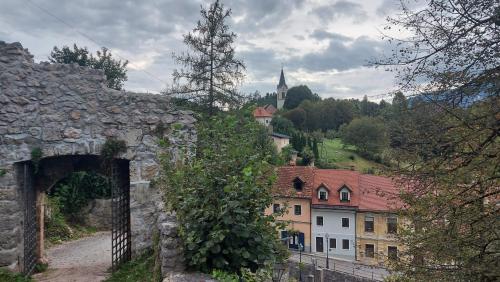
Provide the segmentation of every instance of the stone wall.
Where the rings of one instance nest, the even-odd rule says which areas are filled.
[[[112,215],[111,206],[111,199],[93,199],[89,201],[87,206],[82,209],[81,213],[84,224],[87,226],[95,227],[99,230],[111,230],[112,226],[111,213]]]
[[[43,63],[34,63],[32,55],[18,43],[8,44],[0,41],[0,257],[0,266],[10,265],[15,267],[22,258],[22,223],[23,217],[22,196],[16,182],[15,163],[31,160],[32,149],[40,148],[44,157],[79,155],[99,155],[102,146],[109,137],[124,140],[127,146],[127,151],[118,157],[129,160],[131,190],[132,248],[134,253],[139,252],[152,244],[150,240],[155,224],[157,212],[162,208],[161,198],[158,191],[149,183],[159,172],[159,155],[165,151],[158,146],[159,137],[164,138],[172,145],[169,150],[173,159],[190,153],[196,138],[194,126],[195,120],[191,112],[177,110],[172,107],[167,97],[158,95],[133,93],[107,89],[103,72],[72,64],[68,65]]]

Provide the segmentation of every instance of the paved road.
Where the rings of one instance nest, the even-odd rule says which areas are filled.
[[[385,269],[380,267],[370,266],[364,265],[356,262],[329,258],[329,269],[337,271],[346,273],[357,276],[372,279],[378,281],[383,281],[384,277],[389,275],[389,272]],[[321,267],[326,267],[326,257],[312,254],[308,253],[302,253],[302,262],[308,264],[312,264],[312,260],[315,259],[317,260],[317,265]],[[299,252],[292,252],[290,259],[294,261],[299,262]]]
[[[77,240],[64,243],[53,247],[47,250],[46,253],[49,260],[49,267],[47,271],[33,276],[35,281],[46,282],[87,282],[102,281],[107,277],[109,269],[111,265],[111,232],[99,232],[91,236]]]

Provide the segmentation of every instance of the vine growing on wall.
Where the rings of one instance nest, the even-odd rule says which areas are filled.
[[[114,138],[110,138],[106,140],[106,141],[103,145],[102,149],[101,150],[102,166],[104,170],[107,174],[109,174],[112,161],[120,154],[126,152],[127,150],[126,142],[122,140],[119,140]]]
[[[35,174],[38,173],[39,169],[39,165],[41,160],[43,156],[43,151],[38,147],[34,148],[33,148],[31,152],[31,160],[34,165],[34,170]]]

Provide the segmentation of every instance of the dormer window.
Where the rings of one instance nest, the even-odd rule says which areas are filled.
[[[339,188],[340,201],[343,202],[350,202],[351,194],[351,192],[349,188],[344,185],[340,190]]]
[[[324,187],[320,187],[318,190],[318,199],[321,201],[327,201],[328,199],[328,190]]]
[[[298,177],[296,177],[293,181],[293,185],[295,190],[299,192],[301,192],[303,190],[304,182]]]

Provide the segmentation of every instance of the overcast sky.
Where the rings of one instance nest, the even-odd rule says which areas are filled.
[[[384,93],[393,89],[394,82],[393,75],[383,70],[367,67],[368,62],[384,54],[390,54],[390,48],[380,39],[386,16],[397,13],[395,0],[246,0],[224,0],[224,5],[233,11],[231,27],[239,35],[236,44],[237,56],[243,59],[247,66],[247,75],[242,87],[242,92],[251,93],[257,90],[263,93],[275,91],[282,63],[288,86],[305,84],[322,97],[353,98]],[[164,88],[164,83],[170,83],[172,71],[175,67],[171,53],[186,50],[181,37],[194,27],[199,16],[200,5],[208,5],[209,1],[197,0],[158,0],[154,1],[96,0],[74,1],[52,0],[0,0],[0,40],[8,42],[18,41],[34,55],[36,61],[46,61],[53,46],[72,45],[86,46],[93,52],[101,46],[110,48],[113,54],[129,60],[128,79],[124,89],[141,92],[157,92]],[[72,26],[65,25],[58,18]],[[46,9],[47,13],[36,6]]]

